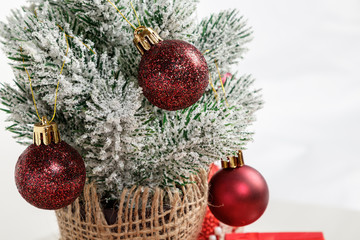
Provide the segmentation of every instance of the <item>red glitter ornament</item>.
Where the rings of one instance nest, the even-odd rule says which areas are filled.
[[[222,161],[223,168],[214,175],[209,184],[209,208],[216,218],[227,225],[234,226],[244,226],[252,223],[262,216],[268,204],[269,198],[269,192],[267,184],[262,175],[255,169],[245,165],[243,161],[242,152],[240,150],[238,157],[231,157],[229,162],[225,161]]]
[[[65,142],[61,140],[58,132],[56,123],[49,124],[46,120],[41,124],[36,124],[34,128],[34,144],[30,145],[20,156],[16,165],[15,174],[16,185],[19,192],[25,200],[34,206],[43,209],[56,210],[64,207],[72,203],[81,193],[84,187],[86,176],[85,164],[79,153],[73,148]]]
[[[187,108],[197,102],[203,95],[209,83],[209,76],[208,67],[205,59],[201,52],[194,46],[184,41],[178,40],[162,40],[159,35],[150,28],[146,28],[142,26],[136,29],[134,42],[140,52],[143,56],[139,66],[138,78],[139,84],[142,88],[145,96],[151,103],[160,108],[171,111]]]

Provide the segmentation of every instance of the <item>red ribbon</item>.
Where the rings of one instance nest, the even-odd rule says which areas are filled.
[[[298,233],[251,233],[231,234],[227,234],[225,238],[225,240],[325,240],[323,234],[324,233],[302,233],[296,232]]]

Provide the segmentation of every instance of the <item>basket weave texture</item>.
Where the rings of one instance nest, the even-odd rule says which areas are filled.
[[[115,223],[109,225],[106,219],[94,184],[89,184],[85,186],[82,196],[75,201],[72,205],[56,211],[57,218],[61,236],[60,240],[121,240],[125,239],[144,240],[174,240],[178,239],[185,240],[195,240],[200,232],[207,205],[207,193],[208,189],[207,174],[205,170],[201,170],[199,174],[189,177],[194,183],[181,187],[181,191],[174,192],[169,189],[163,190],[159,189],[151,190],[148,188],[135,186],[130,189],[125,189],[120,196],[118,208],[114,213],[118,215]]]

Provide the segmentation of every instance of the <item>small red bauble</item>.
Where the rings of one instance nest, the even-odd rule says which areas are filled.
[[[56,210],[64,207],[72,203],[81,193],[84,187],[86,176],[85,164],[80,154],[72,147],[65,142],[60,140],[57,130],[56,123],[34,126],[34,144],[30,145],[20,156],[16,165],[15,174],[15,181],[19,192],[25,200],[34,206],[43,209]],[[43,129],[42,133],[36,132],[36,129]]]
[[[173,111],[186,108],[194,104],[202,97],[209,83],[209,73],[207,64],[205,59],[201,52],[194,46],[184,41],[178,40],[162,40],[152,29],[141,27],[135,33],[135,43],[140,51],[143,55],[139,66],[138,79],[139,85],[142,87],[144,96],[154,105],[165,110]]]
[[[234,226],[244,226],[252,223],[262,216],[268,204],[269,198],[269,192],[267,184],[264,178],[258,171],[251,167],[244,165],[241,151],[239,151],[239,156],[230,158],[230,162],[224,161],[222,162],[223,168],[214,175],[209,184],[209,208],[216,218],[227,225]]]

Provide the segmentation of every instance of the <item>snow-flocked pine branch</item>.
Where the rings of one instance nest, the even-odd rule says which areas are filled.
[[[96,181],[99,187],[99,193],[112,197],[117,197],[122,189],[136,184],[152,187],[166,187],[187,184],[189,175],[197,172],[199,168],[207,168],[210,163],[234,153],[252,139],[252,133],[248,128],[255,119],[253,114],[263,106],[259,90],[253,88],[253,78],[249,75],[240,76],[236,74],[226,80],[225,86],[227,99],[230,106],[226,106],[214,62],[216,59],[222,71],[228,71],[241,59],[246,51],[246,43],[250,41],[252,31],[236,10],[222,11],[198,22],[196,20],[196,8],[198,1],[178,0],[136,0],[132,2],[140,18],[141,23],[156,30],[165,39],[181,39],[194,44],[200,51],[204,51],[215,86],[219,94],[219,101],[216,100],[210,85],[203,97],[194,105],[186,109],[173,112],[164,111],[151,105],[144,97],[137,83],[137,69],[141,57],[132,43],[133,31],[106,0],[69,0],[65,1],[45,0],[33,0],[31,6],[14,12],[7,23],[2,23],[0,28],[3,46],[3,50],[11,62],[15,78],[13,85],[5,84],[0,88],[1,109],[8,114],[9,130],[13,133],[18,142],[26,144],[31,143],[32,125],[37,119],[33,105],[27,76],[24,67],[30,72],[40,114],[49,116],[52,114],[56,84],[59,77],[61,81],[58,102],[58,113],[55,120],[59,125],[62,138],[79,150],[85,160],[90,181]],[[135,25],[136,19],[128,0],[119,0],[115,3]],[[70,52],[65,58],[66,43],[64,33],[69,34]],[[66,59],[63,75],[58,76],[63,59]],[[96,54],[91,53],[84,43],[92,49]]]

